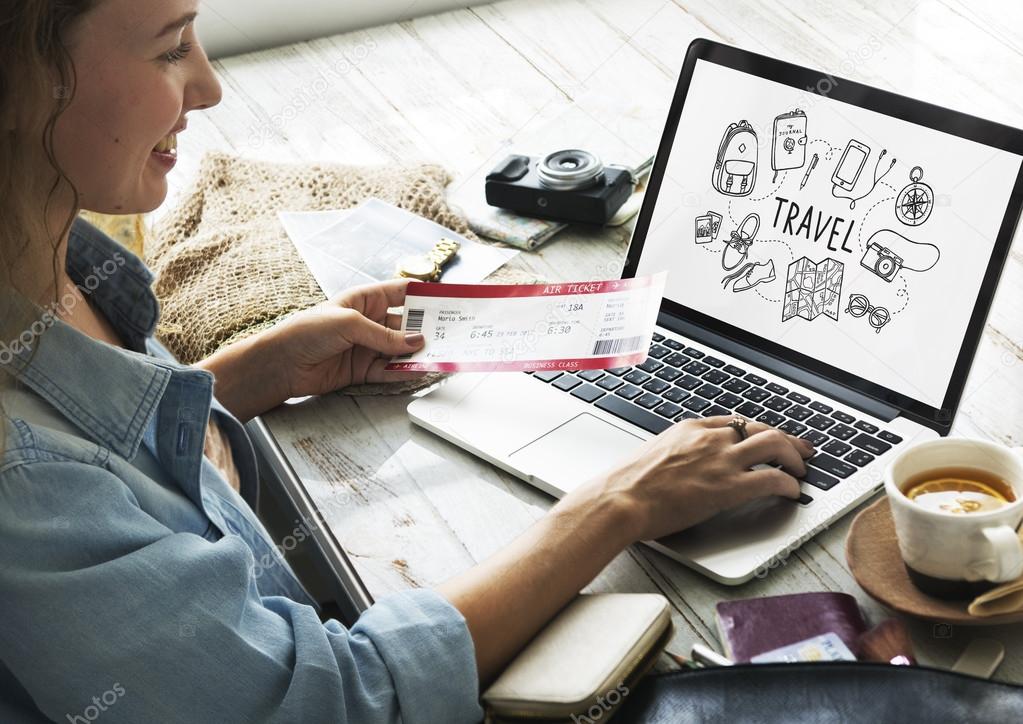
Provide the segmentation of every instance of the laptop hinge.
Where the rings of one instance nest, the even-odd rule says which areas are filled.
[[[829,397],[881,420],[889,422],[902,414],[899,409],[789,363],[718,334],[700,326],[661,312],[658,317],[658,325],[678,333],[700,343],[716,349]]]

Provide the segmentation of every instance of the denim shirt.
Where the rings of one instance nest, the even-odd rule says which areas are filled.
[[[159,315],[150,273],[143,263],[93,227],[77,221],[69,243],[67,266],[70,276],[117,330],[127,350],[101,343],[56,320],[41,333],[0,347],[0,360],[18,383],[3,396],[6,435],[0,465],[0,721],[5,722],[214,722],[479,722],[474,648],[462,615],[435,592],[415,591],[385,598],[368,610],[350,631],[335,621],[321,623],[316,606],[280,554],[255,514],[257,471],[254,453],[243,426],[213,399],[213,376],[178,364],[152,336]],[[230,441],[242,483],[237,494],[202,454],[209,415],[214,415]]]

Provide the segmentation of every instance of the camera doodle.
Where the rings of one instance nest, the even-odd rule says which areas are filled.
[[[758,162],[758,140],[756,132],[745,119],[728,126],[720,142],[712,175],[712,186],[722,194],[736,197],[749,195],[753,190],[756,181]]]
[[[864,294],[854,293],[849,296],[845,312],[855,318],[860,318],[867,315],[868,322],[878,335],[881,331],[881,329],[891,321],[891,313],[887,308],[871,305],[869,300]]]
[[[916,166],[909,172],[910,183],[901,190],[896,201],[895,208],[896,215],[899,221],[908,226],[918,226],[926,222],[930,215],[934,205],[934,194],[932,188],[927,184],[922,182],[923,170],[920,166]]]
[[[828,257],[816,263],[804,256],[789,265],[786,280],[782,317],[783,322],[797,316],[810,321],[814,320],[822,314],[834,320],[838,320],[840,298],[844,274],[844,263]]]
[[[925,272],[933,268],[940,259],[940,250],[936,245],[924,242],[915,242],[891,230],[881,230],[876,232],[869,238],[866,250],[860,264],[885,281],[890,283],[896,278],[901,270]]]

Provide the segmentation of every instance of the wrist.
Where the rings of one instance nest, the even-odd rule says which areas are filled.
[[[280,404],[289,397],[281,376],[276,370],[277,355],[272,330],[268,330],[225,347],[195,366],[215,374],[215,396],[235,417],[244,422]]]
[[[564,507],[566,513],[581,516],[587,527],[599,529],[603,538],[613,542],[617,548],[622,549],[642,539],[643,522],[644,518],[641,506],[630,496],[623,492],[614,485],[611,477],[613,473],[595,478],[574,490],[563,499],[559,507]]]

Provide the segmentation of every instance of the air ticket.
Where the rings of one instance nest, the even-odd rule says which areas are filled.
[[[402,325],[405,334],[422,333],[427,341],[422,349],[412,354],[392,359],[386,369],[418,371],[522,371],[602,369],[636,364],[646,358],[663,293],[667,272],[641,278],[528,285],[476,285],[411,282],[408,287]]]

